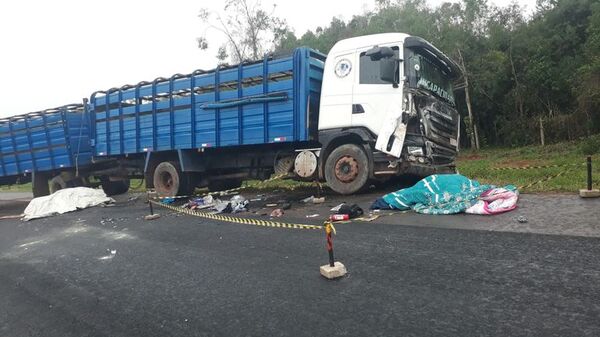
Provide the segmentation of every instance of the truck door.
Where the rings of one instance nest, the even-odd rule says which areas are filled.
[[[352,92],[354,86],[355,70],[352,68],[355,63],[353,58],[355,54],[353,50],[345,53],[333,56],[328,56],[327,63],[331,64],[332,68],[326,68],[323,83],[323,91],[328,93],[321,96],[321,108],[319,118],[319,130],[326,129],[347,127],[351,124]]]
[[[352,127],[366,127],[377,136],[376,149],[396,157],[400,157],[406,131],[406,127],[402,121],[403,77],[403,67],[401,61],[398,67],[398,75],[399,82],[398,86],[382,81],[380,77],[380,60],[374,60],[369,56],[365,55],[366,51],[374,47],[368,46],[357,50],[356,54],[358,69],[354,81],[352,115]],[[380,44],[379,47],[391,47],[398,59],[402,59],[402,52],[401,43]]]

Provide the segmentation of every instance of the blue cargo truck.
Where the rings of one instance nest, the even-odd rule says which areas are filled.
[[[459,121],[451,83],[459,76],[458,68],[447,56],[423,39],[399,33],[390,33],[358,37],[339,41],[327,56],[307,48],[298,48],[290,56],[278,57],[266,56],[263,60],[173,76],[96,92],[82,106],[89,123],[89,144],[91,154],[84,168],[74,170],[73,163],[63,169],[46,171],[61,179],[68,185],[75,185],[97,177],[109,195],[127,190],[128,178],[145,178],[146,186],[165,196],[190,194],[196,186],[219,190],[235,187],[248,178],[262,179],[274,174],[302,180],[325,180],[334,191],[344,194],[356,193],[375,182],[384,182],[391,177],[409,173],[422,174],[452,171],[458,147]],[[70,148],[75,156],[84,154],[82,148]]]
[[[82,104],[72,104],[42,111],[0,119],[0,184],[6,185],[33,181],[35,195],[39,196],[64,187],[71,186],[78,180],[75,176],[79,167],[86,168],[91,162],[92,155],[90,144],[89,119],[84,113],[84,108]],[[49,178],[52,178],[52,185],[48,185]],[[78,184],[85,184],[81,180]]]

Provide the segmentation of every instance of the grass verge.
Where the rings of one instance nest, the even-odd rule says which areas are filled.
[[[564,142],[543,146],[529,146],[517,148],[498,148],[484,149],[476,152],[468,150],[460,153],[457,163],[458,170],[461,174],[484,183],[497,185],[512,184],[518,186],[528,185],[569,169],[567,173],[559,177],[525,188],[521,192],[576,192],[580,189],[586,187],[587,176],[585,163],[586,157],[581,149],[585,142]],[[540,169],[510,170],[497,171],[492,168],[557,165],[573,165],[577,166],[556,167]],[[593,158],[593,173],[595,186],[600,185],[600,157],[597,153]]]

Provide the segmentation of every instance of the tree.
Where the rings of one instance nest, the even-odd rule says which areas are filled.
[[[209,39],[217,39],[217,35],[209,38],[208,34],[215,32],[226,40],[219,48],[216,56],[220,63],[226,63],[230,61],[234,63],[261,59],[265,53],[272,51],[279,41],[289,33],[289,29],[285,21],[274,15],[276,4],[269,13],[263,8],[259,0],[228,0],[224,2],[223,13],[210,11],[206,9],[201,9],[198,15],[204,26],[204,34],[197,39],[199,49],[205,50],[209,49]]]

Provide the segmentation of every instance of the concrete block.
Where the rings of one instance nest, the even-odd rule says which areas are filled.
[[[147,220],[154,220],[160,218],[160,214],[156,213],[154,214],[144,216],[144,219]]]
[[[580,193],[580,197],[585,198],[595,198],[600,197],[600,190],[598,189],[586,190],[588,189],[581,189],[579,195]]]
[[[333,279],[338,278],[344,276],[347,272],[347,271],[344,265],[340,262],[336,261],[334,264],[334,267],[332,267],[328,264],[320,267],[320,271],[321,275],[328,279]]]

